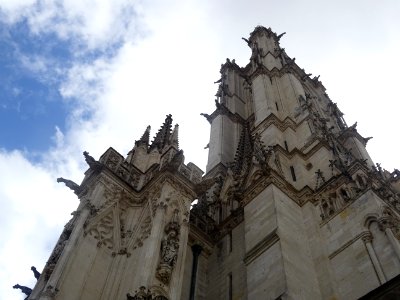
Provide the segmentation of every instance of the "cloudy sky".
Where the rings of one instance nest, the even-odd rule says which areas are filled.
[[[186,163],[192,161],[204,170],[206,166],[209,125],[200,113],[211,113],[214,109],[215,80],[219,79],[219,67],[228,58],[235,58],[239,65],[246,66],[251,52],[243,40],[258,25],[270,27],[277,33],[287,32],[280,42],[291,57],[296,57],[296,63],[310,73],[320,75],[330,97],[344,113],[349,126],[358,120],[358,130],[364,136],[374,136],[367,145],[372,159],[390,171],[400,166],[398,124],[400,96],[398,92],[400,61],[400,1],[376,1],[304,1],[198,0],[176,1],[150,0],[144,1],[126,0],[0,0],[0,203],[2,214],[0,222],[0,299],[24,299],[23,294],[11,287],[17,283],[33,287],[35,281],[30,270],[31,264],[42,269],[64,225],[78,204],[76,196],[64,186],[56,183],[56,178],[62,176],[80,183],[86,166],[81,152],[86,150],[97,159],[110,145],[125,155],[149,124],[155,133],[169,112],[180,126],[180,145],[186,155]]]

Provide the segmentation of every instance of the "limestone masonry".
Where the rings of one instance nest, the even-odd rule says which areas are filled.
[[[163,300],[314,299],[357,299],[367,294],[363,299],[399,299],[400,247],[400,171],[388,172],[372,161],[365,148],[369,139],[361,136],[354,125],[348,126],[336,104],[331,101],[318,77],[312,78],[289,57],[279,43],[281,36],[259,25],[245,41],[251,49],[250,63],[242,68],[229,59],[221,66],[215,112],[202,114],[211,125],[208,162],[205,175],[201,169],[192,163],[185,164],[183,153],[178,144],[178,125],[174,126],[169,114],[151,142],[149,126],[125,158],[111,147],[97,160],[84,151],[84,156],[89,167],[81,184],[59,177],[80,198],[80,204],[67,224],[35,286],[28,299],[102,300],[119,299]]]

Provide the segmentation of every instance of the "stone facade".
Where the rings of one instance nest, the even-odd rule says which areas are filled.
[[[356,124],[348,126],[336,104],[330,100],[318,76],[313,77],[298,66],[279,44],[281,36],[260,25],[245,40],[252,52],[249,64],[243,68],[228,59],[221,67],[221,79],[217,81],[216,110],[210,114],[202,114],[211,125],[208,162],[205,174],[192,163],[185,164],[183,154],[178,145],[178,125],[173,128],[170,114],[150,144],[150,126],[125,158],[111,147],[97,161],[85,151],[84,155],[89,168],[81,185],[63,178],[57,179],[74,191],[81,203],[62,233],[29,299],[195,299],[199,300],[270,299],[356,299],[383,285],[400,274],[400,172],[396,170],[391,173],[374,164],[365,149],[368,139],[357,133]]]

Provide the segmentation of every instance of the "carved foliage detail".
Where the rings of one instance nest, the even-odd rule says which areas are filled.
[[[110,250],[112,255],[125,255],[130,256],[130,251],[142,246],[144,241],[150,234],[152,226],[151,210],[149,204],[141,205],[146,198],[139,198],[135,197],[125,190],[110,182],[107,182],[106,189],[104,193],[105,203],[97,209],[95,214],[90,215],[89,219],[86,221],[84,235],[88,234],[92,237],[97,240],[97,246],[106,248]]]
[[[88,230],[88,233],[98,240],[97,246],[99,247],[103,246],[103,245],[109,249],[113,249],[113,240],[114,242],[113,235],[114,222],[113,215],[113,208],[109,208],[105,213],[103,211],[103,215],[101,219]]]

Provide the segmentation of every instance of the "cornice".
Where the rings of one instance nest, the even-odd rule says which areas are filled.
[[[253,199],[269,186],[272,184],[279,188],[279,189],[301,207],[307,202],[314,191],[307,185],[300,190],[298,190],[292,186],[292,185],[272,169],[268,176],[263,176],[258,179],[247,188],[243,196],[242,202],[242,206],[244,206],[251,202]]]

